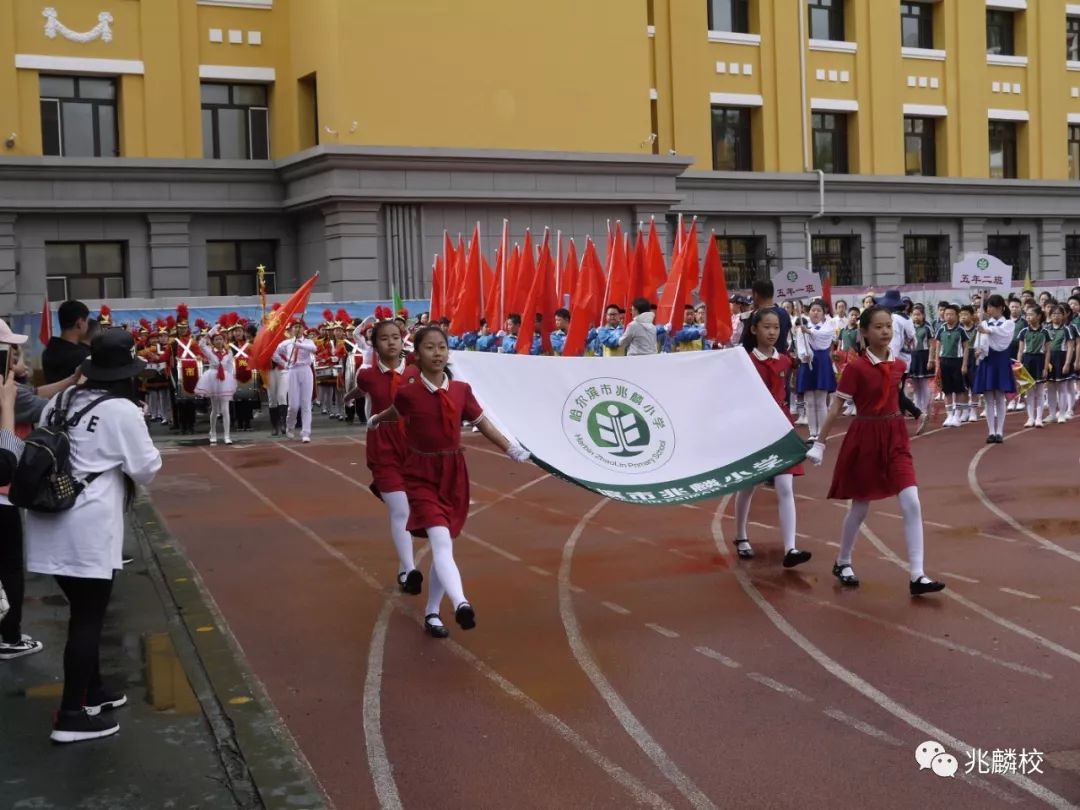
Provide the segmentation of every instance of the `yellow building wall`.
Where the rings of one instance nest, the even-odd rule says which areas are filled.
[[[199,65],[274,69],[276,79],[270,90],[272,156],[285,157],[315,141],[314,103],[299,91],[304,76],[317,79],[318,140],[325,144],[352,144],[651,153],[650,134],[656,128],[657,152],[694,156],[696,169],[712,169],[710,98],[761,98],[753,116],[753,168],[758,171],[801,172],[804,168],[804,115],[799,64],[801,3],[791,0],[751,0],[751,30],[760,35],[760,43],[733,42],[709,36],[706,0],[545,0],[544,9],[492,0],[361,2],[354,0],[275,0],[271,10],[200,5],[191,0],[53,0],[61,22],[77,32],[92,29],[103,8],[112,13],[112,41],[75,42],[45,36],[42,0],[3,0],[0,4],[0,156],[41,154],[37,70],[14,69],[15,54],[142,61],[146,73],[119,77],[119,128],[122,154],[129,157],[202,158]],[[846,35],[858,45],[854,53],[806,49],[806,98],[858,103],[848,122],[852,172],[895,176],[904,173],[903,105],[945,107],[948,115],[938,120],[938,174],[979,179],[988,176],[988,109],[1027,113],[1028,120],[1018,125],[1020,175],[1036,179],[1067,179],[1067,115],[1080,115],[1080,69],[1068,71],[1064,57],[1066,0],[1031,0],[1017,19],[1017,52],[1028,57],[1028,65],[987,64],[984,0],[935,2],[935,46],[946,53],[944,60],[915,58],[901,54],[899,4],[886,0],[847,0]],[[650,118],[650,89],[656,89],[656,126]],[[210,30],[221,30],[223,42],[211,42]],[[2,145],[11,132],[17,135],[14,148]]]

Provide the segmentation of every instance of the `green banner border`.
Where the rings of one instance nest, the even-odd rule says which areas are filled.
[[[763,449],[726,466],[684,478],[651,484],[603,484],[575,478],[564,473],[545,462],[534,453],[533,460],[539,467],[556,477],[598,494],[604,495],[620,502],[654,506],[677,505],[722,496],[764,482],[804,460],[808,450],[806,443],[796,431],[792,430],[779,440]],[[658,496],[666,490],[684,491],[685,495]],[[762,465],[774,455],[778,460],[755,471],[755,465]],[[652,497],[629,497],[630,493],[650,493]],[[707,488],[701,488],[708,482]]]

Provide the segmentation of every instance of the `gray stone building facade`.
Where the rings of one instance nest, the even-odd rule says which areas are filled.
[[[223,244],[261,245],[278,292],[289,292],[314,271],[322,273],[317,290],[334,300],[386,299],[393,285],[404,298],[426,298],[433,256],[441,250],[443,231],[467,236],[479,220],[487,251],[493,252],[505,217],[510,221],[512,238],[519,241],[529,227],[537,237],[546,225],[582,243],[591,234],[602,246],[609,221],[620,220],[627,226],[653,217],[666,235],[676,215],[698,216],[702,241],[715,231],[735,287],[784,264],[806,265],[805,224],[819,209],[817,177],[687,171],[691,161],[682,157],[319,146],[281,161],[214,161],[46,158],[0,159],[0,313],[36,311],[46,290],[66,289],[59,275],[95,272],[84,246],[81,268],[73,259],[59,271],[50,264],[59,244],[78,258],[80,245],[119,245],[123,272],[106,286],[85,278],[72,287],[102,290],[110,306],[124,308],[123,298],[168,303],[222,293],[225,282],[218,278]],[[836,285],[862,288],[934,283],[963,252],[990,250],[1038,279],[1064,279],[1080,272],[1080,192],[1072,183],[837,176],[826,181],[825,214],[810,222],[814,266],[830,268]]]

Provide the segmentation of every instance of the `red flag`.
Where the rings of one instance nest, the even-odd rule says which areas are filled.
[[[584,353],[586,338],[589,330],[596,321],[596,313],[604,304],[601,297],[603,293],[603,273],[592,239],[587,239],[575,288],[571,294],[571,320],[564,346],[563,356],[578,356]]]
[[[732,312],[721,258],[719,252],[715,232],[710,237],[702,272],[700,298],[706,307],[706,335],[713,340],[716,345],[725,345],[730,341],[733,331]]]
[[[510,312],[519,314],[524,318],[524,311],[532,284],[536,274],[535,253],[532,243],[531,232],[526,229],[524,244],[519,252],[515,245],[515,253],[519,255],[513,275],[515,284]]]
[[[522,323],[517,342],[516,353],[522,355],[528,355],[531,349],[533,337],[537,327],[537,315],[541,315],[540,326],[542,351],[550,351],[550,333],[552,325],[554,290],[554,267],[550,252],[550,232],[546,229],[539,253],[539,263],[532,271],[532,282],[530,286],[521,311]],[[522,280],[529,276],[525,271],[529,264],[531,249],[526,245],[523,267]]]
[[[465,259],[458,259],[464,268],[459,281],[459,291],[451,317],[450,331],[454,334],[461,335],[466,332],[478,330],[481,316],[481,266],[479,224],[477,222]]]
[[[306,309],[311,291],[320,274],[316,273],[303,284],[280,308],[273,311],[268,315],[265,325],[259,331],[249,354],[251,368],[268,369],[273,352],[284,337],[286,328],[297,313],[302,313]]]
[[[831,315],[832,311],[831,272],[827,271],[822,276],[822,298],[826,305],[828,311]]]
[[[40,342],[44,345],[48,343],[52,336],[52,318],[47,293],[44,298],[40,324],[39,337]]]
[[[608,259],[607,286],[605,294],[605,306],[613,303],[625,310],[629,310],[630,300],[630,272],[620,223],[616,222],[615,230]]]
[[[639,226],[636,235],[634,249],[630,256],[630,300],[640,297],[645,297],[646,278],[645,274],[646,262],[646,249],[642,230]]]
[[[575,244],[571,237],[560,277],[560,289],[559,294],[560,306],[566,306],[567,296],[573,296],[576,290],[578,277],[578,261]]]
[[[447,266],[446,298],[448,308],[447,317],[451,317],[456,310],[463,291],[466,268],[466,250],[463,240],[459,234],[458,246],[454,251],[454,263]]]
[[[490,285],[486,287],[485,317],[489,328],[495,333],[503,327],[506,315],[507,281],[507,270],[509,246],[508,239],[508,220],[504,219],[502,235],[495,257],[495,267]]]
[[[672,269],[665,287],[655,321],[658,325],[667,325],[669,329],[680,325],[686,305],[698,282],[699,266],[696,224],[694,219],[677,257],[673,262]]]
[[[446,273],[444,261],[441,256],[436,255],[433,262],[429,319],[429,323],[435,324],[444,316],[447,307],[445,290],[446,280]]]
[[[657,299],[657,293],[660,287],[664,285],[667,278],[667,271],[662,246],[656,230],[655,219],[651,219],[648,236],[644,270],[644,280],[642,296],[655,303]]]
[[[503,314],[502,318],[503,322],[511,314],[518,312],[520,308],[518,304],[518,281],[520,273],[521,259],[520,245],[515,244],[510,254],[507,266],[505,282]]]

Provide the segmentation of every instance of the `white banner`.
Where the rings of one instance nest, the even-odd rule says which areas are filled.
[[[799,300],[820,298],[822,294],[821,280],[817,273],[809,269],[803,268],[789,268],[777,271],[772,276],[774,287],[774,299],[778,301],[789,300]]]
[[[745,351],[729,350],[608,358],[572,358],[505,355],[466,351],[452,351],[451,366],[454,377],[469,382],[492,422],[531,451],[539,466],[566,480],[616,500],[655,505],[683,503],[727,493],[767,480],[805,458],[806,446],[764,386]]]
[[[1006,292],[1011,290],[1013,268],[990,254],[969,253],[952,266],[952,287],[960,289],[986,289]]]

